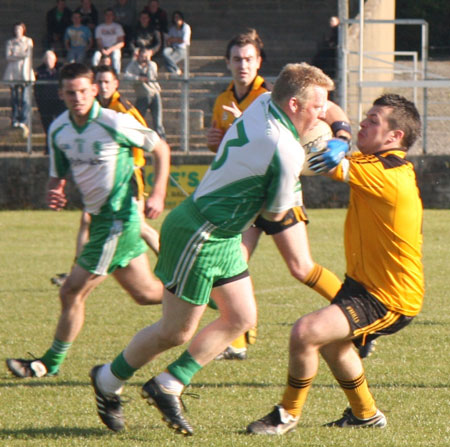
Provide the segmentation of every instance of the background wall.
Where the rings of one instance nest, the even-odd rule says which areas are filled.
[[[0,209],[46,209],[45,194],[48,175],[48,158],[41,155],[31,156],[12,156],[0,158]],[[415,165],[419,186],[425,208],[450,208],[450,156],[414,156],[409,158]],[[306,208],[339,208],[346,207],[348,202],[348,186],[320,177],[306,177],[302,179]],[[171,157],[175,172],[180,166],[189,171],[189,166],[208,166],[212,160],[212,155],[175,156]],[[66,190],[69,202],[69,207],[81,207],[78,192],[70,181]],[[187,192],[192,191],[188,183],[182,183]],[[184,194],[179,194],[180,201]]]

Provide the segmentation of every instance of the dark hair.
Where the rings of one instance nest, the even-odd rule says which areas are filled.
[[[392,112],[388,115],[387,120],[391,130],[400,129],[405,133],[402,142],[403,146],[408,149],[412,146],[421,134],[421,120],[420,115],[414,103],[408,100],[401,95],[389,93],[390,94],[385,94],[376,99],[373,103],[374,106],[379,106],[391,108]]]
[[[104,9],[104,14],[108,13],[106,12],[111,12],[115,15],[114,9],[112,7],[108,7]]]
[[[248,28],[243,32],[238,34],[231,39],[228,44],[226,48],[225,56],[228,61],[230,58],[231,52],[231,48],[234,46],[242,47],[246,45],[253,45],[256,49],[259,56],[264,60],[265,58],[264,45],[256,30],[252,28]]]
[[[175,24],[174,18],[175,20],[175,15],[179,15],[183,21],[184,23],[184,16],[182,12],[178,10],[174,10],[176,11],[173,11],[172,16],[172,23]]]
[[[98,65],[94,70],[94,74],[96,75],[99,73],[111,73],[114,77],[114,78],[118,80],[119,78],[117,73],[115,69],[110,65]]]
[[[14,34],[14,30],[16,26],[21,26],[23,29],[23,34],[26,35],[26,26],[24,22],[16,22],[14,23],[12,29]]]
[[[79,63],[70,63],[63,66],[60,72],[59,77],[59,86],[62,87],[63,80],[72,80],[84,77],[89,79],[93,84],[94,80],[94,74],[91,68],[85,64]]]

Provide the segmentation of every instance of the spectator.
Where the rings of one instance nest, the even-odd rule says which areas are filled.
[[[168,19],[167,12],[161,8],[159,0],[150,0],[144,10],[148,11],[153,25],[157,30],[161,32],[162,36],[165,37],[168,33]]]
[[[124,30],[125,34],[125,47],[128,51],[133,29],[135,25],[136,19],[136,9],[134,5],[131,0],[117,0],[113,7],[113,9],[115,16],[116,22],[120,24]]]
[[[184,16],[182,12],[177,10],[172,13],[172,25],[169,31],[167,41],[167,46],[163,51],[163,55],[166,66],[169,72],[174,73],[178,75],[182,75],[182,70],[178,67],[177,63],[185,59],[187,55],[187,49],[190,45],[191,33],[191,28],[184,20]]]
[[[28,137],[29,131],[27,124],[29,120],[30,107],[31,107],[30,86],[29,82],[34,80],[34,74],[32,68],[32,62],[33,40],[26,36],[26,25],[22,22],[16,22],[13,26],[14,37],[6,42],[6,56],[7,64],[3,79],[10,82],[12,115],[12,126],[16,128],[21,127],[24,138]]]
[[[338,17],[332,16],[329,20],[329,27],[328,34],[324,37],[316,54],[313,59],[313,64],[320,68],[334,80],[336,76],[336,67],[338,35],[338,30],[340,22]]]
[[[87,53],[92,46],[93,40],[91,31],[88,26],[82,25],[82,18],[79,12],[76,11],[72,13],[72,19],[73,25],[67,28],[64,39],[67,52],[66,58],[68,62],[76,62],[83,63]]]
[[[165,139],[165,130],[163,126],[162,109],[162,102],[160,93],[161,88],[157,80],[158,67],[156,63],[151,60],[151,51],[141,47],[138,51],[137,59],[132,60],[128,65],[125,71],[124,78],[128,80],[133,80],[136,94],[136,107],[145,119],[147,109],[150,109],[153,122],[153,127],[162,139]]]
[[[35,85],[34,92],[36,102],[40,115],[41,122],[46,136],[51,122],[65,110],[65,106],[63,102],[59,97],[58,90],[58,83],[59,71],[62,65],[58,62],[56,53],[51,50],[47,50],[44,54],[41,65],[39,65],[35,71],[35,76],[37,81]],[[48,153],[48,144],[46,150]]]
[[[91,0],[81,0],[81,4],[75,11],[80,12],[82,19],[82,24],[89,27],[93,34],[98,24],[98,12],[96,8],[92,3]]]
[[[71,25],[71,15],[72,13],[70,9],[66,7],[65,0],[56,0],[56,6],[48,11],[46,16],[47,36],[46,48],[58,51],[64,52],[64,37],[66,29]]]
[[[133,52],[133,57],[136,59],[139,49],[143,48],[148,50],[151,58],[160,50],[162,43],[162,37],[160,32],[155,28],[151,22],[150,16],[148,12],[144,10],[139,15],[139,21],[134,30],[130,45]]]
[[[92,63],[95,67],[99,64],[102,57],[110,57],[112,65],[118,75],[121,70],[121,50],[124,46],[124,31],[121,25],[115,22],[115,16],[112,8],[105,8],[105,21],[96,27],[95,32],[95,37],[97,45],[97,49],[93,56]]]

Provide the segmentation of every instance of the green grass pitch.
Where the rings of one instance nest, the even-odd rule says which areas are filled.
[[[288,338],[291,325],[300,316],[326,304],[325,300],[291,278],[271,239],[264,235],[250,264],[259,310],[259,332],[257,343],[249,348],[249,360],[242,362],[213,362],[195,377],[191,390],[201,396],[198,400],[186,398],[187,416],[196,430],[193,438],[184,438],[174,434],[163,424],[157,411],[149,407],[139,395],[140,387],[148,378],[162,370],[184,347],[166,353],[136,373],[125,390],[127,430],[117,435],[108,431],[97,417],[88,372],[93,365],[110,361],[121,351],[137,330],[159,319],[160,307],[138,307],[110,277],[88,298],[85,326],[57,377],[38,380],[12,378],[3,361],[9,357],[29,357],[28,352],[40,356],[50,346],[59,310],[58,291],[49,281],[50,277],[69,269],[74,255],[75,237],[80,215],[79,211],[0,211],[0,296],[2,365],[0,369],[0,445],[9,447],[24,446],[54,447],[83,446],[134,447],[147,446],[203,446],[236,447],[240,446],[389,447],[450,446],[450,364],[448,350],[450,340],[449,287],[450,269],[448,259],[450,240],[450,210],[426,210],[424,217],[424,260],[426,279],[426,295],[423,311],[409,327],[393,336],[379,339],[377,350],[365,363],[368,380],[378,405],[388,417],[388,427],[383,430],[351,430],[323,428],[322,424],[339,417],[346,405],[344,395],[322,362],[296,432],[273,438],[246,436],[243,431],[248,423],[266,414],[281,397],[286,379]],[[309,210],[311,247],[315,260],[343,277],[345,271],[342,238],[345,210]],[[214,311],[206,310],[203,325],[215,317]],[[149,253],[152,266],[156,259]],[[161,218],[154,225],[159,228]]]

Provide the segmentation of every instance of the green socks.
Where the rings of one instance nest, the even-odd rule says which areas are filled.
[[[125,381],[132,377],[137,370],[129,365],[126,361],[124,357],[122,352],[114,359],[111,365],[111,373],[119,379]]]
[[[72,344],[71,342],[64,342],[54,339],[52,345],[48,351],[44,355],[40,360],[43,362],[47,369],[47,375],[51,376],[57,374],[60,366],[63,362],[66,356],[68,351]]]
[[[191,355],[187,350],[177,359],[177,360],[168,366],[168,371],[176,378],[186,386],[190,384],[192,378],[202,367]]]

